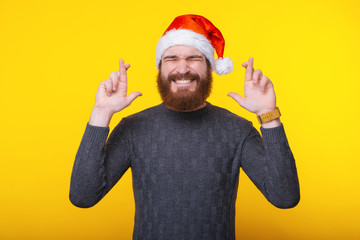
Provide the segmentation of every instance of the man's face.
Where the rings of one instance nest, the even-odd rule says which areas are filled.
[[[164,53],[161,60],[157,82],[158,82],[158,88],[165,105],[171,109],[177,111],[193,111],[202,107],[205,106],[205,101],[210,94],[212,85],[212,73],[210,64],[202,53],[196,49],[191,47],[179,45],[168,48]]]

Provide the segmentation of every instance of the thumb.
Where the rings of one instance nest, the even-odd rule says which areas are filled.
[[[245,98],[240,95],[237,93],[234,92],[230,92],[229,91],[228,96],[234,99],[240,106],[244,108],[244,104]]]
[[[127,99],[130,105],[137,97],[142,96],[142,93],[141,92],[133,92],[127,96]]]

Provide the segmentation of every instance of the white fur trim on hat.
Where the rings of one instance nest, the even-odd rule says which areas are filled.
[[[213,70],[215,69],[214,50],[214,48],[206,37],[202,35],[186,29],[174,29],[169,31],[164,35],[160,39],[157,45],[156,50],[156,67],[158,68],[160,62],[163,54],[165,50],[172,46],[178,45],[182,45],[189,46],[195,48],[204,54],[205,56],[210,62]]]

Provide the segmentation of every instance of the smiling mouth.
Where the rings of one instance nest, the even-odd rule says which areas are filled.
[[[194,80],[174,80],[175,83],[184,84],[192,82]]]

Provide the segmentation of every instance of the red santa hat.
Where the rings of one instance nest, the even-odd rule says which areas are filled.
[[[230,58],[223,57],[225,41],[221,33],[209,20],[202,16],[196,15],[183,15],[175,18],[158,42],[156,49],[156,66],[158,68],[162,55],[166,49],[172,46],[181,45],[189,46],[195,48],[204,54],[206,58],[210,61],[212,69],[219,75],[230,73],[233,69],[233,64]],[[214,48],[217,54],[218,58],[215,62],[214,55]]]

